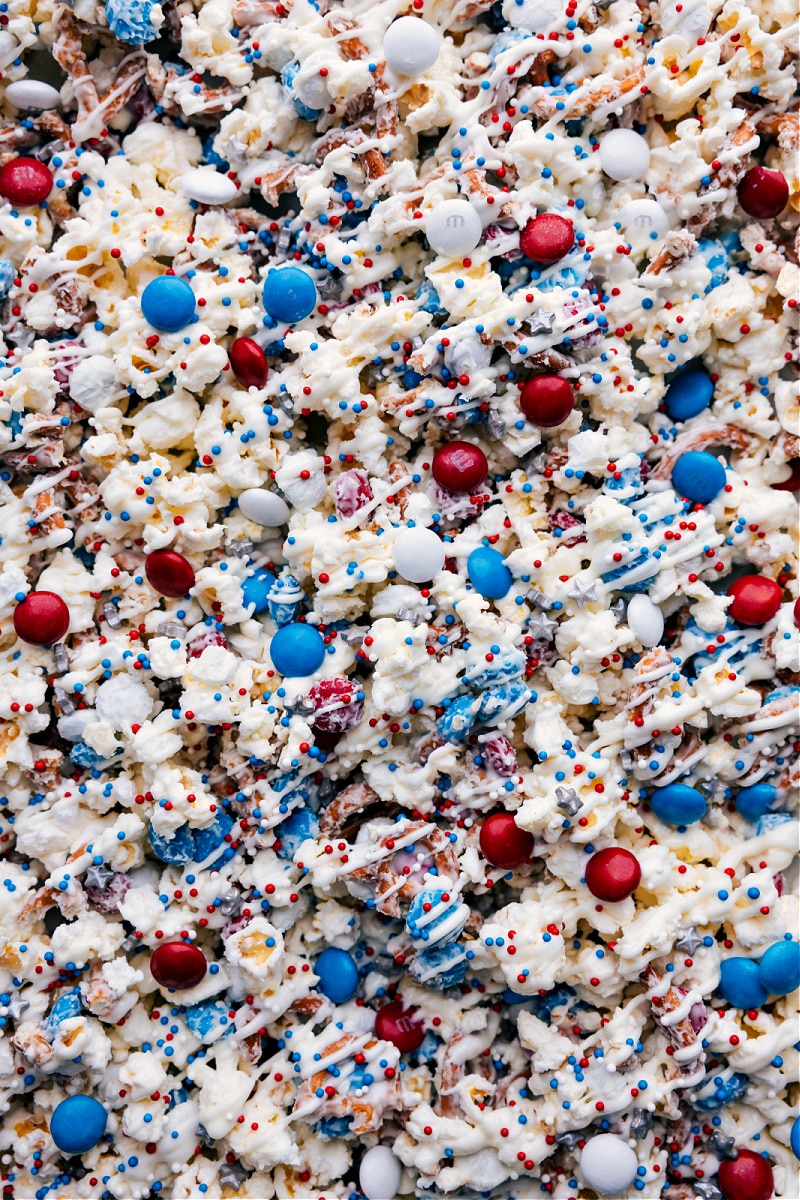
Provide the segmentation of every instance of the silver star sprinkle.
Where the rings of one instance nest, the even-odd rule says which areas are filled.
[[[230,542],[226,547],[227,550],[238,558],[247,557],[253,552],[253,543],[248,539],[240,539]]]
[[[18,1021],[22,1015],[30,1006],[28,1002],[21,997],[18,990],[11,995],[7,1008],[8,1015],[15,1021]]]
[[[223,916],[230,917],[237,913],[242,903],[242,899],[240,893],[235,889],[231,889],[222,895],[219,910]]]
[[[698,947],[703,944],[703,938],[698,935],[695,927],[681,927],[678,931],[680,936],[675,942],[675,947],[684,951],[691,956],[693,956]]]
[[[284,710],[293,715],[308,716],[315,712],[316,708],[313,702],[303,695],[298,695],[292,698],[284,700]]]
[[[226,1187],[230,1187],[235,1191],[239,1190],[244,1180],[248,1178],[248,1171],[237,1162],[231,1163],[224,1162],[220,1168],[219,1173],[219,1181],[222,1186]]]
[[[597,600],[596,587],[594,582],[584,583],[577,579],[575,579],[572,587],[568,593],[569,598],[574,599],[578,604],[581,609],[589,603]]]
[[[707,1144],[709,1150],[717,1157],[721,1159],[734,1159],[738,1156],[735,1148],[734,1137],[725,1135],[717,1128],[709,1138]]]
[[[722,1200],[722,1193],[718,1187],[712,1182],[707,1180],[696,1180],[692,1182],[692,1188],[695,1194],[703,1200]]]
[[[569,817],[574,816],[584,805],[577,793],[573,788],[565,788],[560,786],[555,789],[555,794],[557,798],[557,807],[563,811]]]
[[[100,891],[105,891],[114,875],[114,871],[102,864],[93,864],[86,869],[84,880],[85,886],[94,888]]]
[[[528,628],[535,639],[548,641],[553,638],[553,631],[558,627],[558,622],[549,617],[545,612],[540,612],[533,615],[528,622]]]
[[[415,625],[426,622],[428,614],[425,610],[415,609],[404,607],[398,607],[396,614],[397,620],[402,621],[408,621]]]
[[[325,301],[336,300],[341,296],[343,283],[341,279],[329,272],[317,285],[317,290],[320,297]]]
[[[653,1118],[650,1112],[641,1108],[634,1108],[632,1118],[630,1124],[630,1132],[632,1136],[638,1140],[644,1139],[653,1127]]]
[[[552,332],[555,322],[555,314],[544,310],[538,307],[530,316],[527,320],[527,324],[531,335],[535,336],[541,334],[546,334]]]

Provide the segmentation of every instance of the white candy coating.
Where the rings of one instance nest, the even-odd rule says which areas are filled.
[[[628,1188],[635,1178],[639,1160],[633,1149],[621,1138],[611,1134],[600,1134],[588,1140],[581,1153],[580,1160],[580,1170],[586,1185],[602,1195],[618,1196]]]
[[[459,257],[470,253],[478,246],[483,233],[482,222],[475,208],[467,200],[453,199],[444,202],[433,209],[427,219],[425,230],[430,246],[436,253],[450,257]]]
[[[238,499],[239,509],[246,517],[264,526],[275,527],[282,525],[289,519],[290,510],[284,499],[276,493],[262,488],[251,488],[241,493]]]
[[[386,1145],[377,1145],[368,1150],[362,1159],[359,1170],[359,1185],[367,1200],[394,1200],[400,1184],[402,1175],[402,1164]]]
[[[5,99],[19,109],[28,109],[47,110],[56,108],[60,102],[60,94],[58,90],[46,82],[33,79],[24,79],[9,84],[5,90]]]
[[[599,153],[602,170],[615,181],[643,179],[650,165],[650,149],[644,137],[632,130],[624,129],[616,129],[608,132],[601,138]]]
[[[235,183],[225,175],[218,172],[211,168],[199,168],[186,172],[181,179],[181,186],[183,191],[189,198],[204,204],[224,204],[231,200],[237,193],[238,189]]]
[[[652,647],[658,644],[663,636],[664,628],[664,618],[661,609],[646,594],[635,594],[629,602],[627,609],[627,622],[631,630],[642,645],[648,647]]]
[[[383,53],[388,66],[398,74],[413,75],[425,72],[437,61],[440,50],[440,38],[435,29],[424,20],[410,16],[403,16],[391,24],[387,30],[383,40]]]
[[[402,529],[395,540],[392,555],[395,568],[409,582],[421,583],[429,580],[443,568],[445,557],[444,544],[432,530],[419,527]]]

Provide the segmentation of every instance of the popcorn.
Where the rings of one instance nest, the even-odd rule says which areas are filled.
[[[0,505],[1,765],[0,1068],[8,1113],[0,1149],[19,1195],[225,1196],[370,1196],[378,1163],[392,1196],[579,1194],[603,1181],[607,1146],[625,1142],[626,1196],[727,1198],[726,1172],[755,1151],[767,1194],[797,1195],[790,1098],[796,1077],[797,923],[790,889],[797,846],[797,513],[796,264],[790,251],[799,206],[792,15],[786,2],[522,3],[323,5],[221,0],[179,10],[141,0],[78,1],[30,16],[9,10],[0,38],[4,82],[25,83],[37,48],[51,52],[66,76],[55,109],[8,108],[0,186]],[[412,20],[437,62],[401,73],[395,39]],[[469,204],[475,233],[466,255],[445,215]],[[189,172],[220,176],[219,204],[194,201]],[[474,478],[440,454],[455,439],[468,441]],[[276,497],[273,528],[241,496],[253,490]],[[296,309],[285,265],[301,270],[313,302]],[[405,546],[432,541],[431,580]],[[87,1115],[60,1128],[57,1107]],[[79,1148],[95,1116],[106,1131]]]

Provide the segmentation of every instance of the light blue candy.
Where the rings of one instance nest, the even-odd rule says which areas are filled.
[[[177,276],[164,275],[156,278],[147,284],[142,294],[141,301],[142,312],[148,323],[156,329],[165,332],[177,332],[192,322],[195,312],[195,295],[187,281]]]
[[[248,608],[253,605],[252,615],[260,614],[267,611],[269,607],[269,597],[270,589],[275,581],[274,575],[266,569],[258,568],[245,578],[241,584],[243,607]]]
[[[511,649],[495,655],[492,662],[481,661],[466,670],[463,679],[473,688],[482,689],[490,685],[517,678],[523,673],[526,663],[526,656],[521,650]]]
[[[728,1079],[719,1084],[711,1094],[692,1101],[694,1107],[700,1111],[709,1112],[717,1111],[731,1102],[740,1098],[744,1093],[748,1085],[748,1077],[740,1073],[733,1073]]]
[[[673,486],[678,495],[696,503],[705,504],[714,499],[725,486],[726,478],[725,469],[716,457],[702,451],[688,451],[679,457],[672,471],[672,480]]]
[[[0,299],[4,299],[8,294],[15,278],[18,275],[13,263],[6,259],[0,259]]]
[[[269,315],[276,320],[290,324],[300,321],[312,312],[317,302],[317,292],[314,280],[307,271],[299,267],[287,266],[269,270],[264,282],[262,295],[264,307]]]
[[[106,0],[106,15],[110,31],[118,40],[133,45],[143,45],[155,38],[158,32],[151,22],[152,0]]]
[[[680,783],[671,783],[664,787],[656,789],[650,798],[650,803],[653,811],[659,819],[672,826],[684,826],[692,824],[701,819],[706,813],[706,801],[703,795],[695,789]]]
[[[201,1002],[187,1008],[184,1014],[184,1019],[189,1030],[205,1044],[210,1044],[234,1032],[234,1024],[229,1015],[229,1006],[219,1000],[211,1002]]]
[[[441,901],[445,889],[423,889],[411,902],[406,920],[406,929],[415,944],[421,946],[428,942],[432,945],[445,944],[456,940],[462,931],[470,911],[459,900]],[[463,918],[459,914],[459,919],[453,923],[453,915],[459,907],[464,907]],[[425,904],[431,905],[430,911],[425,911]],[[431,912],[436,914],[431,920]]]
[[[280,626],[292,622],[298,613],[305,596],[296,578],[284,569],[278,579],[273,582],[269,589],[267,599],[269,614],[276,624]]]
[[[279,858],[290,861],[302,843],[307,839],[316,837],[319,830],[319,824],[316,816],[309,808],[301,808],[292,813],[288,818],[277,826],[274,831],[275,837],[280,841],[281,847],[277,852]]]
[[[510,719],[523,709],[533,696],[531,690],[521,682],[511,682],[487,690],[482,693],[478,713],[478,721],[485,724],[496,723],[500,720],[506,720]]]
[[[280,627],[270,642],[269,652],[274,668],[285,677],[303,677],[313,674],[321,665],[325,656],[325,647],[322,636],[313,626],[300,623],[294,623]]]
[[[465,695],[456,698],[447,708],[437,722],[437,730],[442,737],[451,742],[461,742],[468,736],[475,722],[480,704],[480,700],[470,695]]]
[[[76,989],[58,998],[42,1023],[49,1034],[54,1034],[60,1024],[64,1021],[80,1015],[81,1009],[81,999],[79,990]]]
[[[300,64],[294,61],[290,61],[284,67],[281,73],[281,81],[289,93],[294,108],[298,115],[305,120],[316,121],[323,113],[323,109],[314,109],[304,103],[294,92],[293,82],[300,70]]]
[[[769,994],[780,996],[788,995],[800,987],[800,944],[792,940],[782,940],[769,947],[762,957],[759,964],[759,980]]]
[[[741,789],[735,799],[735,805],[740,814],[749,821],[755,822],[772,808],[778,798],[778,791],[772,784],[760,782]]]
[[[477,591],[486,598],[501,599],[508,593],[514,579],[502,555],[490,547],[479,546],[468,557],[467,570],[470,581]]]
[[[358,982],[358,971],[352,956],[345,951],[337,948],[327,948],[319,957],[314,965],[314,969],[319,978],[318,989],[335,1003],[342,1003],[350,999],[355,993]]]
[[[465,948],[461,943],[452,942],[423,950],[415,955],[409,966],[409,973],[425,986],[442,990],[455,986],[463,980],[468,970]]]
[[[771,832],[783,825],[791,822],[793,818],[791,814],[786,812],[769,812],[759,818],[756,827],[756,835],[759,836],[766,833]]]
[[[50,1121],[50,1133],[57,1147],[64,1153],[69,1155],[82,1154],[96,1145],[100,1140],[105,1132],[107,1121],[107,1113],[102,1104],[91,1096],[79,1094],[67,1098],[57,1105],[52,1114]]]
[[[732,1007],[744,1010],[759,1009],[768,1000],[768,994],[760,979],[759,966],[755,961],[742,957],[724,958],[721,964],[721,974],[719,990]]]
[[[670,383],[665,396],[665,406],[670,417],[675,420],[686,420],[705,410],[710,403],[714,392],[714,385],[706,372],[697,368],[691,368],[677,375]]]

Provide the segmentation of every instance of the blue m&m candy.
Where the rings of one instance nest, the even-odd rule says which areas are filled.
[[[741,789],[735,799],[735,805],[740,814],[749,821],[755,822],[773,807],[778,798],[778,791],[773,785],[761,782]]]
[[[790,1142],[792,1150],[798,1160],[800,1160],[800,1116],[798,1116],[793,1123],[790,1136]]]
[[[319,956],[314,966],[315,972],[319,978],[318,989],[335,1003],[342,1003],[350,999],[356,991],[358,980],[358,971],[355,963],[349,952],[336,948],[328,948]]]
[[[653,811],[659,819],[672,826],[685,826],[700,820],[706,813],[706,800],[700,792],[693,788],[681,783],[673,783],[664,787],[656,789],[650,798],[650,803]]]
[[[314,627],[301,623],[292,623],[281,627],[272,638],[269,651],[274,668],[286,677],[303,677],[313,674],[321,665],[325,656],[325,647],[322,636]]]
[[[757,1009],[767,1001],[769,995],[760,980],[759,965],[753,960],[741,957],[734,957],[722,960],[719,990],[731,1006],[744,1010]]]
[[[306,270],[295,266],[285,266],[269,270],[264,283],[262,296],[265,309],[276,320],[288,323],[294,323],[308,316],[313,310],[317,302],[317,291],[313,278]]]
[[[762,957],[759,964],[759,980],[769,994],[781,996],[788,995],[800,987],[800,944],[792,940],[782,940],[771,945]]]
[[[58,1149],[69,1155],[81,1154],[89,1150],[97,1144],[105,1132],[107,1121],[107,1112],[101,1103],[93,1097],[83,1094],[79,1094],[67,1098],[57,1105],[50,1119],[50,1133]]]
[[[693,502],[704,504],[714,499],[725,485],[726,477],[725,468],[713,455],[700,451],[688,451],[680,456],[672,471],[672,481],[675,492]]]
[[[164,275],[152,280],[145,288],[141,298],[142,313],[150,325],[163,332],[177,332],[189,324],[195,315],[195,296],[189,282],[177,276]]]
[[[242,596],[242,601],[244,608],[254,604],[253,615],[265,612],[269,606],[269,591],[275,580],[275,576],[266,569],[260,568],[254,571],[241,582]]]
[[[713,396],[714,386],[708,374],[700,369],[692,368],[677,375],[669,384],[665,397],[665,405],[669,416],[675,420],[686,420],[698,414],[707,408]]]
[[[479,546],[468,557],[467,570],[470,581],[477,591],[485,597],[493,599],[503,598],[508,592],[513,582],[512,574],[506,565],[503,556],[497,551],[489,547]]]

